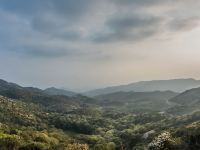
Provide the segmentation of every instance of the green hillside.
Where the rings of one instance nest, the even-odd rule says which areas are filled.
[[[0,96],[0,149],[3,150],[90,150],[167,150],[198,150],[200,142],[199,140],[200,132],[200,113],[197,108],[195,112],[183,112],[176,108],[186,106],[172,100],[184,94],[177,95],[177,93],[168,91],[164,92],[154,91],[156,92],[120,92],[98,96],[94,98],[90,98],[79,95],[70,97],[61,95],[49,95],[36,88],[26,88],[10,83],[4,82],[0,87],[1,94],[5,96]],[[159,112],[164,109],[166,112]],[[179,113],[175,113],[175,111],[180,111]]]
[[[191,89],[184,92],[176,96],[169,101],[177,104],[177,106],[172,108],[168,110],[169,113],[176,114],[187,114],[192,113],[196,111],[199,111],[200,109],[200,88],[193,88],[195,89]]]
[[[163,91],[165,92],[158,91],[154,91],[156,92],[119,92],[102,95],[99,95],[95,97],[94,98],[98,100],[98,104],[106,108],[120,109],[122,111],[130,111],[135,113],[146,112],[164,111],[169,108],[174,106],[174,104],[169,102],[168,100],[176,96],[178,93],[173,92],[169,91]]]

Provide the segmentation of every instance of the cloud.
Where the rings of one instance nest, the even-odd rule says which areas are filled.
[[[69,23],[55,16],[38,16],[34,18],[31,23],[31,26],[34,31],[42,33],[49,36],[53,38],[59,38],[65,40],[77,40],[81,39],[82,36],[81,31],[76,28],[77,29],[73,29],[69,24]]]
[[[72,20],[75,17],[80,17],[84,15],[88,10],[89,12],[92,6],[93,3],[94,5],[94,1],[92,0],[83,0],[85,1],[79,0],[58,0],[60,1],[54,0],[50,0],[50,2],[49,2],[51,6],[50,8],[54,11],[60,15],[64,15],[66,18],[66,16],[71,18]]]
[[[65,47],[67,46],[63,47],[53,45],[37,44],[32,44],[34,45],[28,44],[29,45],[24,44],[26,45],[20,45],[20,46],[15,48],[15,52],[17,49],[17,52],[23,54],[24,56],[24,54],[29,57],[33,57],[46,58],[53,58],[64,57],[69,55],[73,55],[71,53],[74,49],[70,48],[72,49]]]
[[[165,7],[167,4],[169,7],[180,6],[185,6],[183,5],[187,6],[188,4],[190,5],[194,5],[194,3],[198,4],[200,3],[195,0],[175,0],[177,1],[171,0],[162,0],[164,1],[160,0],[122,0],[124,1],[120,0],[111,0],[112,2],[118,6],[122,5],[129,6],[127,5],[131,6],[129,5],[140,7]]]
[[[58,0],[60,1],[54,0],[20,0],[14,1],[4,0],[0,0],[1,8],[7,11],[8,11],[20,14],[21,15],[33,15],[43,13],[49,13],[49,12],[53,13],[57,13],[60,15],[64,15],[65,17],[67,16],[71,18],[76,17],[74,16],[79,17],[85,13],[83,12],[86,12],[88,8],[93,2],[92,0],[83,0],[85,1],[79,0]]]
[[[106,52],[107,48],[101,48],[99,43],[108,43],[114,46],[118,42],[130,43],[131,42],[136,43],[143,40],[156,37],[159,38],[159,35],[165,32],[169,33],[174,32],[182,31],[186,32],[195,28],[199,25],[198,19],[200,15],[198,11],[193,11],[194,9],[188,10],[187,5],[193,8],[199,6],[199,3],[194,3],[194,0],[176,0],[178,1],[168,0],[164,1],[158,0],[106,0],[99,1],[91,0],[31,0],[20,0],[16,1],[2,0],[0,2],[0,13],[1,11],[0,19],[3,21],[0,27],[1,39],[1,50],[7,50],[19,52],[34,57],[44,57],[55,58],[63,56],[69,56],[76,55],[80,57],[84,54],[91,55],[87,52],[93,52],[92,56],[97,55],[99,50]],[[187,10],[186,13],[182,10]]]
[[[176,31],[174,32],[183,31],[181,32],[185,31],[189,31],[199,26],[200,24],[200,18],[198,17],[191,17],[189,18],[175,18],[169,22],[169,30],[173,32]]]
[[[119,15],[112,18],[106,22],[106,25],[108,29],[108,31],[102,34],[103,33],[97,33],[94,39],[95,42],[109,42],[128,41],[136,41],[145,39],[158,33],[160,27],[163,21],[163,19],[159,17],[148,16],[119,16]]]
[[[113,0],[111,1],[117,5],[137,5],[138,6],[145,5],[145,6],[158,4],[163,3],[162,1],[158,0],[122,0],[124,1],[120,0]],[[168,0],[167,0],[165,1],[170,1]]]
[[[104,24],[104,28],[92,36],[92,40],[97,43],[135,42],[142,41],[148,38],[153,38],[157,36],[157,39],[165,33],[168,33],[169,37],[171,32],[186,32],[196,28],[199,26],[199,21],[200,13],[196,11],[198,6],[200,6],[200,3],[193,0],[190,1],[186,0],[179,0],[175,1],[171,0],[162,1],[158,0],[123,0],[125,1],[117,0],[110,0],[116,7],[116,11],[110,16],[109,16]]]
[[[39,13],[41,12],[43,7],[45,7],[45,1],[47,0],[42,1],[38,0],[19,0],[15,1],[5,0],[1,0],[0,2],[0,6],[2,10],[10,12],[21,15],[22,16],[30,17],[34,15],[35,13]]]

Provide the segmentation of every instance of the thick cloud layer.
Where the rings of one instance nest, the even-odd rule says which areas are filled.
[[[17,45],[16,51],[26,53],[35,56],[39,56],[39,51],[42,55],[53,56],[53,49],[60,52],[55,52],[55,57],[60,54],[65,55],[69,54],[63,50],[66,46],[66,51],[68,51],[69,47],[74,51],[77,44],[82,46],[78,48],[87,53],[88,45],[95,45],[99,43],[132,42],[144,40],[159,35],[164,32],[188,31],[193,29],[199,25],[199,15],[193,7],[196,8],[199,3],[193,0],[176,1],[168,0],[164,1],[156,0],[104,0],[100,2],[92,0],[58,0],[60,1],[52,0],[46,0],[42,1],[38,0],[32,1],[34,0],[1,0],[0,5],[2,14],[0,19],[3,20],[3,24],[1,28],[4,35],[7,40],[7,45],[6,49],[12,49],[9,45]],[[54,40],[54,45],[50,48],[45,44],[41,45],[40,43],[50,43]],[[66,42],[61,49],[60,42]],[[187,10],[189,5],[191,8],[189,13]],[[6,36],[4,32],[8,32]],[[18,38],[19,40],[12,40]],[[35,55],[33,49],[35,49]]]

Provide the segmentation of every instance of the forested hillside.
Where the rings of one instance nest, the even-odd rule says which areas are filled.
[[[94,99],[96,99],[99,105],[103,106],[104,108],[111,109],[117,109],[121,111],[128,112],[138,113],[147,112],[162,112],[167,110],[167,109],[172,107],[175,106],[175,103],[169,101],[169,100],[179,94],[171,91],[162,91],[164,92],[159,91],[155,91],[153,92],[119,92],[102,95],[95,96]]]
[[[195,111],[187,113],[175,113],[171,111],[182,105],[174,100],[182,94],[175,93],[170,91],[162,92],[157,91],[155,92],[140,93],[134,92],[124,92],[114,93],[107,95],[100,95],[92,99],[84,96],[78,95],[72,97],[60,95],[49,95],[36,88],[26,88],[3,81],[0,85],[0,90],[1,94],[0,99],[0,149],[3,150],[89,150],[165,150],[196,150],[200,149],[200,142],[199,138],[200,134],[200,113],[197,108]],[[123,102],[128,103],[126,107],[123,104]],[[151,112],[146,108],[151,108]],[[145,109],[142,110],[142,105]],[[140,111],[134,111],[140,109]]]

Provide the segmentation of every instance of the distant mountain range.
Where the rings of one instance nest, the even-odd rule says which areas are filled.
[[[38,88],[30,87],[23,87],[15,83],[11,83],[4,80],[0,79],[0,94],[3,91],[5,94],[5,91],[10,90],[12,89],[16,91],[16,90],[20,91],[21,90],[25,90],[25,91],[39,94],[40,92],[40,94],[55,95],[71,96],[73,96],[77,95],[77,93],[70,91],[65,90],[63,89],[59,89],[54,87],[48,88],[44,90]]]
[[[143,81],[137,82],[126,85],[115,86],[99,89],[89,91],[84,93],[87,96],[91,96],[91,97],[99,95],[106,94],[123,91],[124,92],[134,91],[135,92],[143,92],[162,91],[168,91],[168,90],[180,93],[180,92],[184,92],[186,90],[193,88],[200,87],[200,80],[196,80],[191,78],[187,79],[179,79],[165,80],[161,80]]]
[[[39,104],[45,106],[49,109],[63,111],[68,111],[73,108],[77,108],[81,106],[79,105],[85,104],[92,103],[93,100],[92,99],[85,96],[80,95],[66,96],[69,92],[64,90],[60,90],[55,88],[52,88],[44,90],[38,88],[30,87],[23,87],[14,83],[10,83],[6,81],[2,80],[0,80],[0,95],[10,98],[18,100],[21,100],[25,102]],[[72,93],[69,94],[72,95]]]
[[[145,81],[138,82],[127,85],[112,87],[91,91],[85,94],[93,97],[91,98],[73,92],[55,88],[54,87],[43,90],[38,88],[30,87],[23,87],[14,83],[10,83],[4,80],[0,80],[0,95],[10,98],[30,103],[40,104],[52,110],[63,111],[69,111],[75,108],[79,108],[83,105],[87,105],[100,107],[102,109],[108,109],[119,110],[122,112],[133,112],[135,113],[160,111],[165,112],[176,115],[189,114],[200,110],[200,81],[193,79],[176,79],[172,80],[167,80]]]
[[[70,91],[69,91],[62,89],[58,89],[54,87],[50,87],[52,88],[48,88],[44,90],[45,93],[51,95],[60,95],[71,96],[75,96],[77,93]]]

